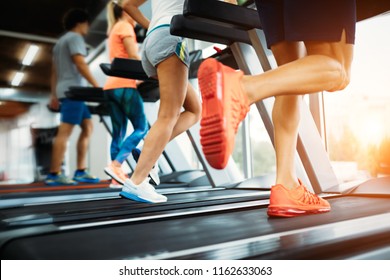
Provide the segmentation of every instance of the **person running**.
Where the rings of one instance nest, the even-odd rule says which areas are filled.
[[[53,48],[53,56],[51,86],[51,95],[49,107],[55,110],[60,109],[61,117],[61,121],[53,145],[53,149],[50,168],[50,172],[45,181],[47,185],[74,185],[78,182],[89,183],[95,183],[100,182],[98,178],[90,174],[87,170],[86,157],[91,136],[93,129],[93,124],[91,120],[91,115],[85,103],[81,101],[77,101],[66,98],[65,93],[71,86],[84,86],[84,78],[94,87],[99,87],[98,83],[92,75],[88,66],[83,58],[87,55],[87,51],[83,36],[87,34],[89,29],[89,16],[86,11],[79,9],[72,9],[65,14],[63,22],[64,26],[67,31],[58,41]],[[79,125],[81,129],[77,144],[77,169],[74,174],[73,180],[61,173],[61,167],[66,151],[67,143],[75,125]]]
[[[110,116],[112,123],[112,139],[110,151],[112,161],[109,166],[105,168],[105,172],[113,178],[109,187],[116,188],[121,188],[128,176],[121,168],[123,163],[128,157],[132,151],[143,139],[148,131],[148,125],[144,111],[143,101],[137,89],[136,80],[109,76],[104,87],[105,92],[109,99]],[[122,1],[115,3],[111,1],[107,4],[108,36],[108,41],[109,57],[111,61],[115,58],[126,58],[140,60],[136,35],[134,30],[135,22],[120,6]],[[128,119],[132,123],[134,130],[130,136],[126,137]]]
[[[331,208],[327,201],[308,191],[296,175],[294,162],[300,117],[300,108],[303,95],[323,91],[332,92],[342,90],[349,84],[354,45],[356,18],[356,4],[354,0],[339,1],[335,0],[320,1],[300,0],[256,0],[257,8],[265,34],[268,47],[272,50],[278,65],[276,69],[254,76],[244,75],[242,71],[236,71],[211,58],[204,61],[199,68],[198,77],[203,101],[201,127],[201,144],[207,160],[213,167],[221,169],[225,167],[234,147],[235,136],[239,124],[245,117],[251,104],[275,95],[275,101],[272,114],[274,130],[277,172],[275,185],[271,187],[270,203],[268,209],[268,216],[290,217],[308,214],[329,212]]]
[[[177,14],[182,13],[184,0],[161,1],[151,0],[152,12],[151,22],[142,14],[138,7],[147,1],[145,0],[128,0],[123,3],[122,8],[141,25],[148,30],[146,38],[143,44],[142,63],[144,69],[148,76],[158,79],[160,94],[160,102],[157,120],[152,126],[145,139],[143,148],[136,167],[130,179],[126,180],[120,195],[126,198],[143,202],[167,202],[167,197],[157,193],[153,186],[148,182],[148,174],[162,153],[168,142],[191,127],[200,120],[201,108],[200,101],[195,91],[188,81],[189,58],[185,39],[170,34],[169,25],[172,17]]]

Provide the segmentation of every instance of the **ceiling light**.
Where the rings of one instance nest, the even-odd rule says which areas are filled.
[[[24,73],[22,72],[16,72],[16,73],[11,83],[12,86],[19,86],[24,76]]]
[[[22,64],[27,66],[31,65],[31,64],[37,53],[39,49],[40,48],[36,45],[30,45],[28,50],[22,62]]]

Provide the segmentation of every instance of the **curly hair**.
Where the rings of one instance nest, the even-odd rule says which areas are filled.
[[[77,8],[76,8],[69,10],[64,16],[63,21],[63,25],[66,31],[67,29],[68,31],[72,29],[79,23],[91,22],[90,21],[90,17],[87,11]]]

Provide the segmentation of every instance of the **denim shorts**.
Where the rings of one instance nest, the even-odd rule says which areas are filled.
[[[189,68],[189,57],[188,50],[186,44],[186,39],[176,36],[170,34],[170,28],[168,24],[158,26],[151,30],[144,41],[144,46],[142,52],[142,65],[146,74],[150,77],[157,77],[157,71],[156,66],[171,56],[175,55]]]
[[[81,125],[84,119],[91,119],[91,115],[89,110],[85,103],[86,102],[81,101],[73,100],[66,98],[60,99],[61,103],[60,109],[61,115],[61,122],[67,123],[75,125]]]

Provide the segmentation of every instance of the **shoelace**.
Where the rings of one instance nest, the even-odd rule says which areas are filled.
[[[304,187],[303,201],[304,203],[313,204],[320,204],[320,198],[315,194],[311,193],[305,188]]]
[[[142,185],[146,190],[155,192],[155,188],[150,184],[149,183],[149,178],[147,178],[142,182],[141,186]]]

